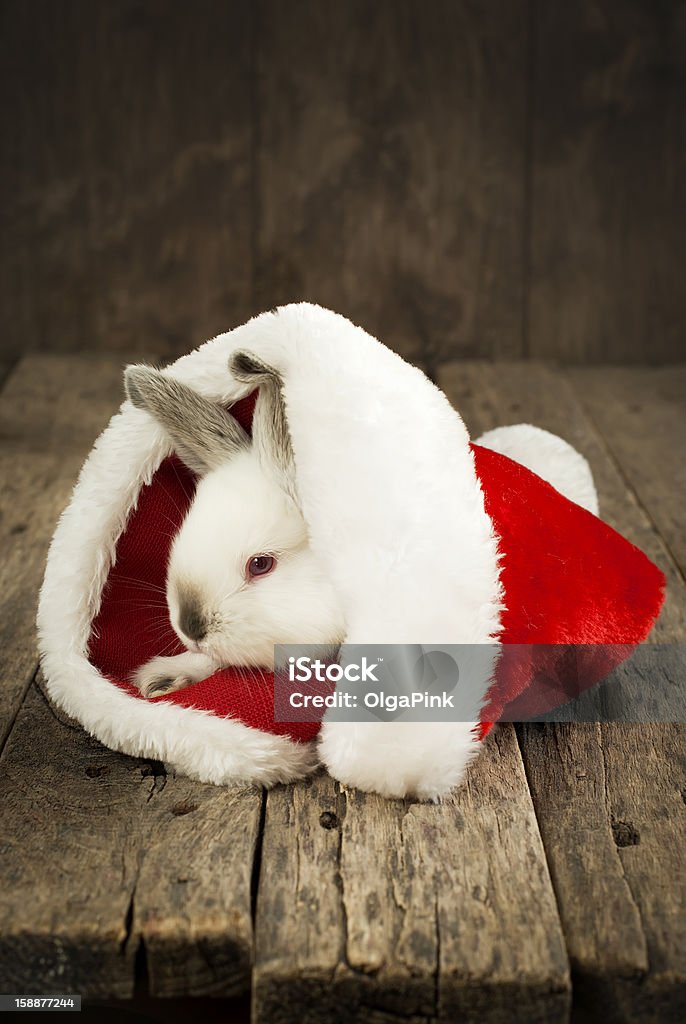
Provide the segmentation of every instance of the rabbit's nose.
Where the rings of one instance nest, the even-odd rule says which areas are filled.
[[[190,639],[197,642],[203,640],[207,632],[207,621],[200,611],[195,608],[186,608],[181,609],[179,620],[180,630]]]

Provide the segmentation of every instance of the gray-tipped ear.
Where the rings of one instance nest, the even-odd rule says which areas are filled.
[[[235,418],[218,403],[208,400],[180,381],[166,375],[151,367],[136,365],[125,369],[124,379],[126,395],[133,405],[148,412],[164,427],[179,457],[195,472],[203,474],[224,464],[238,452],[251,446],[249,438]]]
[[[297,501],[295,486],[295,466],[283,395],[281,375],[252,353],[243,350],[234,353],[229,364],[230,373],[239,381],[259,387],[259,393],[253,416],[252,439],[261,461],[276,473],[284,489]]]
[[[245,350],[239,350],[231,357],[229,365],[230,371],[235,378],[245,383],[261,384],[264,380],[281,380],[276,370],[269,366],[252,353]]]

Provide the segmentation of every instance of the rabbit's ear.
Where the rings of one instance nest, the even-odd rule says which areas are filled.
[[[233,376],[241,382],[259,386],[259,392],[253,416],[252,431],[253,444],[262,463],[276,474],[285,490],[297,501],[295,486],[294,460],[282,389],[282,381],[278,372],[264,363],[255,355],[246,351],[238,351],[230,360],[229,368]]]
[[[148,412],[164,427],[179,457],[195,472],[203,474],[224,464],[239,451],[249,448],[250,440],[236,419],[219,404],[207,399],[180,381],[164,374],[154,368],[142,365],[127,367],[124,377],[126,394],[133,405]]]

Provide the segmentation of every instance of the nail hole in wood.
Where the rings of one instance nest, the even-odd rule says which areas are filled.
[[[197,805],[183,802],[175,805],[171,808],[171,813],[175,816],[183,816],[197,810]]]
[[[615,844],[619,848],[623,848],[640,844],[640,834],[631,822],[617,821],[613,821],[611,826]]]

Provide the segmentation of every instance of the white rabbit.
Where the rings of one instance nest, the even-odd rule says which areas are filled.
[[[218,668],[233,665],[273,668],[274,644],[318,644],[335,647],[341,644],[346,629],[335,592],[309,547],[306,525],[296,502],[294,467],[278,375],[249,353],[241,352],[232,357],[231,369],[234,377],[259,386],[250,439],[231,413],[167,374],[146,366],[130,366],[125,372],[126,395],[135,406],[150,413],[166,431],[179,457],[200,477],[194,499],[172,547],[168,567],[166,592],[171,624],[188,651],[175,657],[157,657],[137,670],[133,680],[146,698],[182,688],[209,676]]]

